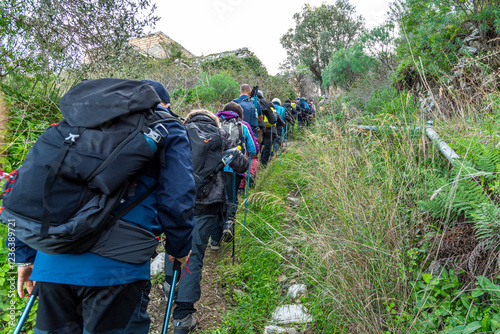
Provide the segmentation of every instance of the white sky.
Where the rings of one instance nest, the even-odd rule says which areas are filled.
[[[241,0],[155,0],[158,8],[157,15],[162,18],[157,24],[154,31],[161,31],[167,35],[197,56],[233,50],[243,47],[249,47],[264,64],[270,74],[277,74],[279,65],[286,59],[286,51],[282,47],[279,41],[282,35],[286,33],[289,28],[294,28],[293,14],[300,11],[304,3],[308,3],[314,6],[319,6],[323,2],[334,4],[334,0]],[[391,0],[350,0],[351,4],[356,7],[357,13],[365,18],[366,26],[372,28],[384,22]]]

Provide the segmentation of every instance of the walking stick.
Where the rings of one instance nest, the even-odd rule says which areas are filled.
[[[29,315],[31,309],[36,299],[36,295],[32,294],[29,299],[18,322],[15,329],[14,330],[13,334],[20,334],[23,326],[25,322]]]
[[[284,133],[284,129],[282,126],[282,135],[280,139],[281,148],[280,155],[280,167],[281,165],[282,158],[283,148],[283,141]]]
[[[285,125],[286,130],[285,133],[285,152],[287,148],[287,144],[288,130],[288,122],[286,122]]]
[[[234,172],[232,173],[233,193],[233,208],[232,206],[233,214],[233,233],[232,252],[232,263],[234,266],[235,252],[235,226],[234,222],[236,211],[236,198],[237,194],[236,189],[236,173]]]
[[[168,304],[167,302],[167,307],[164,319],[163,326],[162,334],[167,334],[169,320],[172,308],[175,291],[175,286],[180,276],[181,270],[181,263],[176,259],[175,258],[173,265],[173,271],[172,282],[170,286],[169,297]]]
[[[244,229],[242,237],[244,238],[245,236],[246,224],[247,214],[248,200],[249,188],[250,178],[251,164],[252,154],[249,154],[249,165],[247,174],[246,191],[245,209],[244,218]]]

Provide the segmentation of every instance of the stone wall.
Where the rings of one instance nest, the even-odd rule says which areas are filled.
[[[157,58],[164,58],[168,57],[168,49],[163,46],[165,45],[169,45],[173,44],[178,46],[181,50],[185,58],[191,59],[196,56],[190,52],[179,44],[163,33],[162,32],[158,32],[139,38],[131,39],[129,43],[148,55]]]

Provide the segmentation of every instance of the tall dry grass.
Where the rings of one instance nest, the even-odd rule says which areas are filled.
[[[327,122],[316,127],[313,131],[303,133],[303,145],[293,145],[301,158],[286,162],[299,176],[293,174],[296,182],[302,184],[289,192],[293,196],[299,196],[301,203],[300,209],[288,206],[287,210],[289,225],[278,232],[274,243],[268,247],[284,250],[293,248],[295,252],[293,265],[310,279],[316,302],[309,305],[315,314],[322,314],[322,323],[317,325],[325,332],[378,333],[388,330],[392,333],[402,332],[405,326],[411,326],[400,315],[404,314],[411,297],[410,281],[412,277],[406,253],[411,248],[416,234],[425,224],[423,216],[417,214],[415,197],[423,196],[428,191],[420,178],[424,163],[435,158],[429,151],[425,136],[408,130],[382,132],[371,138],[368,133],[359,133],[356,127],[338,127],[335,122]],[[265,190],[254,197],[256,203],[265,199]],[[266,169],[262,182],[273,174]],[[285,180],[289,175],[281,175]]]

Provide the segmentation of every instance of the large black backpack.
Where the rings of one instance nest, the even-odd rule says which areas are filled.
[[[221,128],[228,132],[230,136],[232,141],[236,146],[240,146],[243,154],[246,152],[245,140],[243,130],[243,124],[240,117],[228,119],[223,118],[219,118],[219,123],[220,121]]]
[[[64,253],[81,253],[87,251],[97,240],[123,213],[111,216],[113,211],[125,196],[129,187],[128,182],[144,165],[154,157],[154,151],[168,134],[162,124],[161,116],[154,111],[160,100],[151,85],[140,81],[115,79],[84,80],[65,94],[60,101],[60,108],[64,118],[61,122],[48,128],[38,139],[15,176],[9,180],[5,188],[1,218],[4,223],[15,227],[16,237],[31,247],[49,254]]]
[[[197,199],[202,199],[208,196],[216,179],[215,175],[223,168],[222,157],[223,140],[221,130],[214,121],[209,116],[202,114],[197,114],[184,123],[190,142],[192,155],[194,176],[195,180],[196,195]]]

